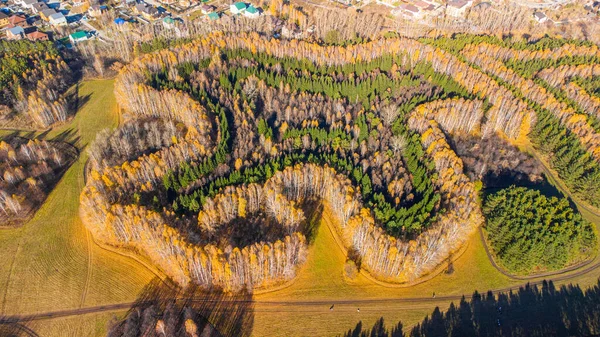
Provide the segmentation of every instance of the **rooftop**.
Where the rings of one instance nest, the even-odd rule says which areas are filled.
[[[65,16],[61,13],[55,13],[51,15],[50,14],[49,19],[54,20],[65,18]]]
[[[243,2],[237,2],[233,4],[238,10],[241,10],[246,9],[246,4]]]
[[[452,0],[447,2],[448,6],[454,7],[460,9],[468,5],[468,2],[463,0]]]
[[[34,31],[32,32],[27,34],[27,37],[30,39],[34,40],[43,39],[47,37],[47,34],[39,31]]]
[[[22,27],[18,26],[8,29],[8,33],[9,32],[13,35],[19,35],[24,33],[24,29]]]
[[[246,8],[246,12],[250,13],[251,14],[255,14],[259,13],[258,9],[256,8],[252,5],[251,5]]]
[[[78,31],[69,35],[71,36],[70,37],[75,40],[86,38],[87,38],[87,33],[84,31]]]

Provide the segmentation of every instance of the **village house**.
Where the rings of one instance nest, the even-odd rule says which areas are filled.
[[[92,17],[97,17],[95,18],[102,16],[102,15],[106,10],[106,6],[96,5],[92,5],[88,10],[88,14]]]
[[[210,5],[205,4],[201,6],[201,9],[202,13],[206,15],[214,11],[215,7]]]
[[[8,27],[10,28],[15,27],[17,26],[22,27],[27,27],[28,25],[27,21],[25,17],[26,16],[18,15],[13,15],[8,18],[9,25],[8,23]]]
[[[214,21],[219,19],[220,17],[219,13],[215,12],[212,12],[207,15],[207,18],[208,16],[209,20]]]
[[[52,25],[57,26],[66,25],[67,23],[66,17],[61,13],[56,13],[49,16],[49,23]]]
[[[4,13],[0,11],[0,28],[2,28],[9,25],[9,16]]]
[[[544,23],[544,22],[548,21],[548,17],[542,12],[535,12],[533,15],[534,19],[538,22],[540,23]]]
[[[243,15],[249,18],[257,18],[260,16],[260,12],[259,9],[258,9],[251,4],[252,5],[249,5],[243,13]]]
[[[36,30],[25,35],[28,40],[35,41],[45,41],[49,40],[49,38],[47,34]]]
[[[471,6],[473,2],[470,0],[469,1],[463,0],[450,0],[447,2],[446,13],[446,14],[451,16],[458,17],[464,17],[466,13],[466,10]]]
[[[175,21],[173,18],[169,17],[165,17],[162,21],[163,26],[168,29],[176,28],[175,27]]]
[[[47,22],[49,21],[51,15],[58,13],[53,9],[49,8],[48,9],[42,10],[39,14],[41,19]]]
[[[242,14],[246,9],[246,4],[243,2],[237,2],[235,3],[230,5],[230,11],[232,15]]]
[[[423,17],[424,16],[420,9],[414,5],[406,3],[401,3],[396,9],[392,10],[392,14],[395,15],[402,15],[406,17],[411,18],[418,19]]]
[[[23,0],[21,3],[24,8],[29,9],[31,10],[33,7],[38,1],[36,0]]]
[[[70,40],[72,44],[76,44],[80,42],[86,41],[88,40],[88,36],[87,32],[83,31],[78,31],[69,35],[69,40]]]
[[[135,10],[137,13],[142,15],[145,19],[150,20],[154,19],[158,14],[158,10],[156,8],[145,3],[135,4]]]
[[[15,27],[11,28],[9,28],[6,32],[6,36],[8,40],[19,40],[23,38],[24,36],[24,30],[22,27],[18,26]]]
[[[36,2],[32,7],[32,12],[35,14],[41,13],[44,10],[49,9],[49,8],[45,3],[41,2]]]

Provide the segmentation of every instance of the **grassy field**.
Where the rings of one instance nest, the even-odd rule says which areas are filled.
[[[0,256],[4,257],[4,263],[0,264],[0,314],[15,314],[32,313],[135,300],[136,293],[153,277],[151,273],[133,260],[105,251],[92,242],[78,215],[79,195],[84,183],[83,169],[88,155],[83,150],[79,158],[66,173],[32,220],[19,229],[0,230]],[[113,92],[113,81],[92,81],[83,83],[78,89],[82,105],[73,121],[42,136],[48,139],[63,139],[73,143],[81,150],[94,139],[97,132],[104,128],[116,126],[118,118]],[[105,328],[106,318],[98,324],[96,315],[90,315],[76,320],[67,319],[47,324],[35,324],[41,335],[70,336],[95,336]],[[42,332],[49,328],[48,334]]]
[[[87,156],[83,150],[80,158],[67,172],[32,220],[21,228],[0,231],[0,254],[4,259],[0,266],[0,314],[26,314],[134,301],[142,288],[154,278],[154,274],[134,260],[105,250],[94,244],[78,217],[79,195],[84,183],[83,170]],[[478,234],[473,235],[466,250],[454,263],[454,273],[443,273],[424,283],[406,288],[381,286],[360,275],[352,281],[343,277],[344,253],[339,248],[331,231],[330,217],[326,214],[319,221],[318,231],[306,262],[293,282],[283,289],[255,296],[253,329],[253,336],[322,336],[337,335],[353,327],[359,320],[369,326],[383,315],[389,327],[401,320],[406,328],[420,321],[437,306],[446,309],[450,302],[441,300],[413,303],[387,301],[383,303],[376,300],[422,297],[430,297],[434,291],[437,296],[469,294],[476,290],[483,292],[492,289],[521,285],[523,281],[509,279],[500,273],[490,264]],[[61,138],[71,142],[81,149],[94,139],[96,133],[105,127],[116,126],[118,121],[112,81],[92,81],[83,83],[78,89],[83,102],[80,111],[71,122],[41,136],[51,139]],[[123,316],[124,310],[73,317],[35,321],[28,324],[41,336],[103,336],[109,322]],[[580,285],[586,286],[596,282],[600,270],[575,279]],[[338,300],[357,300],[351,304],[338,303],[331,312],[329,302]],[[582,210],[584,216],[598,225],[600,221],[592,213]]]

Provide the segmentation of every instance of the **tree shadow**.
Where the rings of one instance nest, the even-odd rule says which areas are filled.
[[[112,337],[154,336],[158,337],[177,336],[201,336],[210,337],[233,336],[249,337],[253,329],[254,317],[254,311],[252,295],[247,292],[231,293],[226,293],[217,289],[210,291],[206,291],[193,286],[183,289],[168,285],[159,280],[155,280],[145,288],[123,320],[112,323],[107,336]]]
[[[4,317],[0,316],[0,336],[5,337],[38,337],[39,335],[34,330],[27,326],[27,321],[18,320],[12,319],[8,317]]]
[[[600,336],[600,279],[596,285],[584,291],[577,285],[562,286],[558,290],[552,282],[544,281],[540,287],[528,284],[517,291],[495,295],[491,291],[485,294],[475,292],[468,301],[464,296],[458,304],[451,303],[447,311],[443,312],[438,307],[420,323],[415,326],[407,333],[403,333],[401,322],[392,329],[387,331],[382,317],[372,328],[364,328],[361,322],[342,336],[347,337],[379,336],[383,337],[392,336],[428,337],[435,336],[589,336]]]
[[[68,129],[63,131],[57,135],[52,138],[51,141],[62,142],[68,143],[69,144],[74,147],[75,147],[79,150],[80,146],[79,145],[81,137],[80,136],[75,128],[70,128]]]

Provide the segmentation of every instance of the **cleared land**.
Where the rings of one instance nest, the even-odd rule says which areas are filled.
[[[477,233],[473,236],[466,251],[454,262],[454,272],[450,274],[443,273],[428,282],[407,288],[390,288],[374,284],[362,275],[351,281],[345,280],[343,274],[344,255],[336,243],[328,225],[326,216],[321,219],[316,238],[310,250],[308,261],[302,268],[297,279],[284,289],[256,296],[253,336],[335,335],[351,328],[360,320],[368,326],[381,316],[390,324],[402,320],[407,328],[419,321],[438,304],[444,310],[450,302],[440,298],[446,295],[469,295],[475,290],[482,291],[520,285],[524,281],[512,280],[498,272],[490,263]],[[88,239],[87,232],[78,218],[79,195],[83,182],[83,172],[87,155],[82,150],[82,155],[63,177],[42,207],[31,221],[19,229],[0,231],[0,256],[6,257],[0,267],[0,286],[1,314],[27,314],[133,301],[144,285],[150,282],[154,275],[135,260],[103,250]],[[112,81],[84,82],[79,88],[79,95],[82,99],[82,107],[73,121],[45,135],[46,138],[65,137],[82,149],[93,139],[99,130],[117,124],[116,108],[112,91]],[[109,321],[124,314],[122,310],[31,322],[27,324],[42,336],[102,336]],[[583,287],[595,283],[600,273],[599,269],[573,279]],[[439,301],[394,302],[393,298],[430,298],[434,291]],[[598,225],[600,221],[594,214],[582,209],[583,216]],[[336,301],[333,312],[328,308]],[[380,299],[392,299],[384,302]]]

